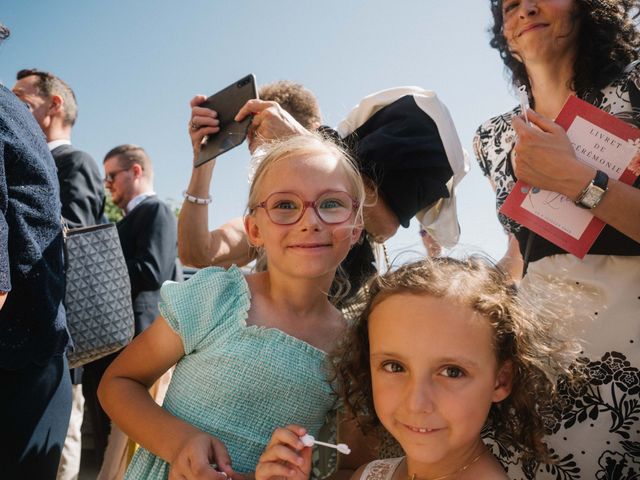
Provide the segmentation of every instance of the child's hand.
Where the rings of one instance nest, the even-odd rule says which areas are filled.
[[[307,433],[303,427],[296,425],[290,425],[285,428],[279,428],[275,430],[270,441],[260,459],[256,469],[255,476],[256,480],[272,480],[276,478],[285,478],[291,480],[308,480],[311,470],[311,447],[305,447],[299,438]]]
[[[229,455],[223,443],[209,434],[201,433],[190,438],[172,460],[169,473],[169,480],[225,480],[230,477],[234,476]],[[213,464],[217,465],[217,470],[211,465]]]

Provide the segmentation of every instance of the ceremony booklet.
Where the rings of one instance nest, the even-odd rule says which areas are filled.
[[[640,172],[638,147],[640,146],[640,130],[621,120],[574,96],[570,96],[555,121],[564,128],[574,148],[577,158],[587,164],[606,173],[609,177],[632,185]],[[499,211],[580,259],[586,255],[605,225],[603,221],[593,216],[590,210],[579,207],[569,198],[559,193],[538,189],[518,180]]]

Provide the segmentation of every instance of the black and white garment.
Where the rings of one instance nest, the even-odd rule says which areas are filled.
[[[434,240],[445,248],[452,248],[458,242],[460,231],[457,217],[455,188],[469,170],[468,154],[462,148],[453,120],[447,108],[434,91],[408,86],[387,89],[368,95],[357,104],[335,130],[325,127],[322,131],[339,141],[352,155],[362,176],[373,183],[379,197],[393,213],[403,227],[408,228],[414,216]],[[376,274],[375,257],[370,242],[364,241],[351,249],[342,266],[349,276],[352,289],[348,297],[352,297],[372,274]]]
[[[580,295],[580,310],[567,323],[568,328],[583,345],[583,354],[589,374],[589,384],[579,389],[559,385],[561,399],[548,423],[550,434],[545,438],[557,463],[523,465],[517,455],[496,441],[493,449],[508,470],[509,478],[569,480],[580,479],[640,479],[640,245],[607,225],[585,259],[580,260],[538,236],[531,237],[528,271],[522,282],[523,290],[544,281],[564,285]],[[482,171],[489,178],[496,190],[496,209],[500,208],[516,181],[511,164],[511,156],[516,138],[510,120],[521,112],[519,106],[508,113],[492,118],[479,127],[474,138],[474,149]],[[631,65],[620,78],[599,92],[582,95],[583,99],[608,112],[637,123],[640,92],[640,64]],[[518,239],[523,255],[530,235],[526,228],[499,214],[502,225]],[[633,186],[640,187],[640,181]]]

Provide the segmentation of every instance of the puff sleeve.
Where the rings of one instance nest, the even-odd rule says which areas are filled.
[[[186,355],[196,351],[199,345],[225,323],[246,318],[246,314],[249,304],[249,294],[247,285],[242,273],[237,267],[233,266],[227,270],[217,267],[211,267],[201,270],[186,282],[177,283],[169,281],[164,283],[161,289],[159,307],[160,312],[174,331],[181,337]]]

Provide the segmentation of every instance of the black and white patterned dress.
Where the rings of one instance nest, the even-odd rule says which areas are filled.
[[[589,384],[579,389],[560,387],[561,401],[549,423],[551,433],[546,439],[556,460],[555,464],[522,464],[517,454],[498,444],[494,445],[494,451],[502,461],[511,479],[598,480],[640,479],[640,245],[607,225],[585,259],[581,260],[536,236],[532,245],[528,272],[522,282],[523,289],[540,282],[563,283],[587,300],[579,302],[582,309],[567,321],[568,327],[583,344],[583,354],[588,365]],[[496,206],[498,210],[516,182],[510,161],[516,137],[510,120],[521,111],[518,107],[508,113],[492,118],[479,127],[474,138],[474,149],[482,171],[492,181],[496,191]],[[628,120],[638,119],[640,115],[632,115],[632,100],[637,112],[640,84],[640,66],[634,64],[617,80],[598,93],[582,96],[585,100],[606,111]],[[504,228],[518,238],[522,252],[529,234],[527,229],[500,214],[499,218]],[[633,186],[640,187],[640,181]]]

